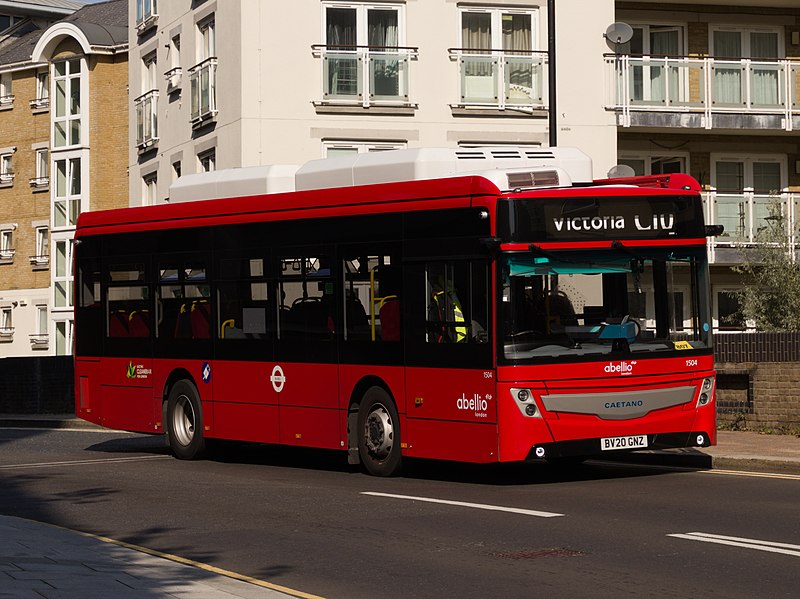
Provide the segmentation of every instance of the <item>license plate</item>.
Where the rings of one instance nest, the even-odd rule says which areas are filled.
[[[600,439],[601,447],[601,451],[614,450],[631,449],[646,448],[648,444],[648,440],[647,435],[636,435],[632,436],[628,436],[603,438]]]

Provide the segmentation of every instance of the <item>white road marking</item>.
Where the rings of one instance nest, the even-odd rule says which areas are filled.
[[[52,462],[0,465],[0,470],[35,468],[90,465],[97,464],[126,462],[162,459],[172,459],[172,457],[167,455],[155,455],[151,456],[141,456],[113,458],[90,460],[81,460]]]
[[[702,473],[709,474],[713,474],[731,476],[742,476],[747,477],[768,478],[788,480],[796,480],[800,481],[800,475],[775,473],[764,473],[748,471],[716,470],[703,470]]]
[[[564,514],[509,507],[472,503],[431,498],[372,492],[361,492],[362,495],[399,499],[449,505],[494,511],[498,511],[546,518],[564,516]]]
[[[732,537],[699,532],[694,532],[683,534],[668,534],[667,536],[689,540],[726,545],[763,551],[783,554],[800,557],[800,545],[795,545],[791,544],[736,537]]]

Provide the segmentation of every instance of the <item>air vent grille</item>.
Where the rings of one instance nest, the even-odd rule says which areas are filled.
[[[534,187],[555,186],[559,186],[559,177],[557,171],[541,171],[537,172],[527,172],[507,173],[508,185],[510,189]]]

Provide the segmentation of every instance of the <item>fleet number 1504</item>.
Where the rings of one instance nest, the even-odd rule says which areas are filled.
[[[687,359],[686,362],[686,366],[689,367],[694,367],[698,366],[698,360],[694,359]]]

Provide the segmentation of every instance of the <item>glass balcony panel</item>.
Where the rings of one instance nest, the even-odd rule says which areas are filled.
[[[753,235],[766,234],[780,224],[788,206],[787,202],[779,196],[762,195],[754,196],[753,207]],[[788,235],[788,230],[783,232]]]
[[[462,55],[460,60],[461,64],[461,101],[467,103],[498,104],[498,58],[490,56],[484,56]]]
[[[745,80],[744,65],[739,62],[723,61],[718,61],[714,63],[713,72],[714,77],[713,80],[714,87],[712,91],[712,105],[720,107],[734,107],[741,108],[743,104],[744,93],[742,87]]]
[[[394,52],[369,52],[370,98],[376,100],[408,101],[408,57]]]
[[[749,222],[747,197],[739,194],[718,194],[716,198],[716,208],[715,223],[720,224],[724,226],[724,232],[716,239],[721,242],[743,242],[748,241]]]
[[[755,107],[764,108],[780,108],[784,103],[780,82],[784,80],[785,74],[785,69],[783,65],[779,63],[753,63],[751,70],[751,79],[750,83],[751,91],[751,105]]]
[[[323,93],[325,99],[338,99],[361,100],[362,96],[361,92],[362,80],[361,58],[354,52],[326,52],[323,59],[324,88]],[[391,82],[385,72],[381,82],[387,86]],[[374,77],[374,69],[371,69],[370,77]]]
[[[524,105],[543,105],[542,81],[544,70],[543,60],[539,57],[517,56],[506,56],[504,68],[505,74],[505,100],[507,104]]]

